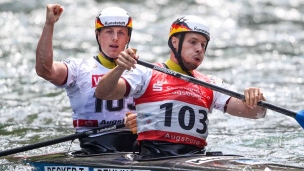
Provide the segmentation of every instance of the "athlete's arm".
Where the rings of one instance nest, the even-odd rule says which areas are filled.
[[[107,100],[115,100],[123,98],[126,92],[126,84],[124,80],[120,77],[124,71],[125,69],[118,66],[116,66],[116,67],[103,76],[100,80],[95,90],[95,96],[100,99]]]
[[[266,108],[259,106],[257,106],[258,101],[262,100],[265,101],[265,99],[262,92],[259,88],[255,88],[254,87],[246,89],[244,93],[246,101],[244,103],[242,100],[232,97],[230,99],[227,105],[226,112],[232,115],[242,117],[255,119],[262,118],[266,116]]]
[[[59,18],[63,11],[63,7],[57,4],[49,4],[48,6],[47,4],[46,17],[46,21],[40,38],[37,46],[36,53],[36,67],[35,67],[37,75],[51,82],[56,85],[62,85],[66,79],[68,70],[67,69],[66,65],[60,62],[53,62],[53,48],[52,43],[54,28],[55,23],[59,20]]]
[[[117,66],[101,78],[95,90],[95,96],[98,98],[105,100],[115,100],[123,98],[125,95],[127,90],[127,86],[125,80],[121,78],[121,76],[125,70],[130,70],[131,68],[135,68],[135,64],[136,62],[135,58],[137,58],[137,57],[132,49],[125,49],[127,50],[121,52],[118,56],[116,60],[116,62]]]

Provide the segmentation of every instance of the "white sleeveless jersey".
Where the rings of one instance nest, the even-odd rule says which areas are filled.
[[[231,97],[226,95],[198,85],[190,83],[178,78],[153,70],[137,65],[137,68],[131,71],[127,72],[122,76],[130,85],[130,92],[128,96],[133,96],[136,104],[138,127],[138,140],[153,140],[166,141],[174,143],[188,144],[197,146],[201,148],[207,145],[206,140],[208,133],[208,115],[214,108],[223,111],[227,100]],[[198,79],[227,88],[228,86],[214,76],[210,77],[205,76],[197,72],[194,72],[194,76]]]
[[[101,77],[105,74],[111,70],[103,66],[98,62],[94,59],[85,60],[79,59],[68,59],[61,62],[65,63],[68,69],[68,77],[65,85],[58,87],[64,87],[70,100],[70,101],[73,112],[73,124],[77,132],[80,132],[105,125],[123,123],[123,120],[127,112],[136,110],[135,109],[133,98],[126,98],[118,100],[102,100],[95,97],[95,89]],[[113,130],[102,134],[121,131],[130,131],[126,128],[120,128],[122,129]],[[100,134],[96,135],[93,136],[102,135]]]

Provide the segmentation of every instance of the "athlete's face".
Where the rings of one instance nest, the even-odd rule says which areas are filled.
[[[117,58],[118,54],[125,49],[126,44],[129,42],[128,29],[129,28],[123,27],[106,27],[102,29],[101,30],[99,33],[97,31],[98,40],[102,50],[108,57],[113,58]]]
[[[186,33],[184,39],[182,46],[181,57],[182,55],[182,60],[185,66],[188,70],[195,70],[203,61],[205,52],[205,48],[207,44],[207,40],[205,36],[201,35],[203,34],[188,32],[190,33]],[[179,40],[177,39],[176,43],[172,42],[177,48],[178,50],[178,46]]]

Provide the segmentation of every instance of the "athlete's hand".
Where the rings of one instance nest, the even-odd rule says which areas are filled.
[[[130,70],[132,68],[136,68],[135,65],[137,63],[136,59],[138,59],[138,55],[136,55],[136,50],[129,48],[121,52],[120,53],[117,58],[116,60],[116,64],[124,70]]]
[[[124,118],[125,124],[125,126],[130,129],[130,131],[134,134],[138,133],[137,132],[137,114],[129,112],[128,114],[127,112],[125,119]]]
[[[58,4],[48,4],[46,8],[46,20],[45,24],[47,24],[54,25],[59,19],[61,15],[64,10],[64,8]]]
[[[248,107],[252,109],[252,108],[256,107],[258,102],[262,100],[265,101],[266,101],[265,96],[264,98],[263,93],[261,89],[259,88],[254,87],[250,87],[246,89],[245,90],[244,92],[245,100],[244,104]]]

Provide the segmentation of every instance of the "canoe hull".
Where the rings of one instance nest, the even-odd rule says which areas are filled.
[[[21,159],[25,162],[33,166],[38,170],[45,171],[162,171],[183,170],[187,171],[200,170],[210,171],[237,170],[261,170],[265,171],[272,170],[281,171],[289,170],[294,171],[303,170],[304,168],[273,163],[251,159],[240,156],[227,155],[223,156],[210,156],[200,155],[176,157],[162,159],[158,159],[146,161],[133,161],[133,154],[127,153],[104,154],[85,156],[78,156],[62,153],[56,153],[58,154],[54,154],[26,157],[19,157],[19,161]]]

